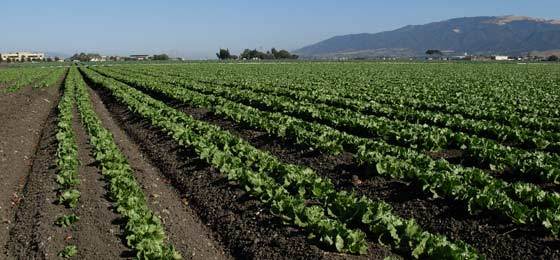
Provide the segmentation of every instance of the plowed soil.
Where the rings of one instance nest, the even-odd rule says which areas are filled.
[[[198,157],[194,150],[180,145],[161,131],[117,101],[104,89],[92,85],[88,88],[95,112],[109,131],[131,166],[152,210],[161,217],[169,242],[187,259],[383,259],[388,256],[402,257],[379,243],[371,234],[368,238],[369,248],[367,254],[361,256],[336,253],[309,239],[302,230],[285,225],[269,211],[269,207],[245,193],[243,188],[228,180],[226,176]],[[78,110],[74,110],[73,128],[76,134],[80,164],[79,168],[81,197],[77,208],[70,209],[56,203],[57,194],[56,173],[56,128],[60,88],[51,87],[43,89],[25,88],[16,93],[0,95],[0,245],[4,246],[0,259],[55,259],[58,252],[70,244],[78,246],[77,259],[129,259],[134,257],[133,251],[127,246],[123,231],[124,222],[116,212],[107,195],[107,183],[93,157],[88,135],[81,123]],[[549,236],[541,227],[509,224],[509,220],[490,212],[469,214],[465,203],[432,197],[419,186],[377,176],[370,168],[357,165],[349,153],[333,156],[296,144],[290,140],[274,138],[263,132],[213,114],[207,110],[188,106],[154,93],[147,93],[197,119],[216,125],[246,140],[257,148],[270,153],[287,163],[309,166],[324,178],[331,179],[338,190],[354,191],[357,195],[387,201],[399,216],[416,219],[427,231],[442,234],[453,240],[464,240],[489,259],[560,259],[560,241]],[[55,226],[57,217],[72,213],[78,215],[81,219],[69,228]],[[432,155],[451,159],[462,156],[450,153]]]
[[[270,214],[269,210],[259,202],[246,194],[241,187],[229,182],[226,177],[206,163],[200,160],[193,150],[181,147],[158,129],[150,126],[148,122],[130,112],[127,107],[120,104],[102,89],[94,88],[100,96],[113,117],[125,131],[141,148],[142,153],[171,181],[171,185],[179,191],[188,204],[206,225],[210,227],[216,240],[221,241],[234,258],[249,259],[349,259],[357,258],[366,259],[381,259],[392,253],[374,242],[370,244],[370,254],[363,256],[340,254],[324,250],[306,238],[306,235],[299,230],[283,225],[278,218]]]
[[[530,256],[542,259],[560,259],[560,242],[552,238],[541,227],[529,226],[521,226],[510,223],[505,217],[490,213],[469,214],[465,203],[439,198],[432,198],[418,186],[377,176],[371,170],[358,166],[353,160],[351,154],[345,153],[339,156],[331,156],[296,144],[287,140],[283,140],[272,137],[261,131],[245,126],[215,115],[204,109],[195,108],[164,97],[156,93],[148,93],[153,96],[182,111],[196,118],[219,126],[246,140],[259,149],[270,152],[285,162],[307,166],[315,170],[319,174],[332,180],[339,190],[355,191],[359,196],[364,195],[373,199],[381,199],[392,205],[396,213],[402,217],[415,219],[428,231],[445,235],[451,239],[464,241],[473,246],[489,259],[521,259]]]
[[[38,150],[39,139],[46,125],[47,119],[59,100],[59,89],[55,87],[36,89],[26,87],[15,93],[0,94],[0,218],[0,245],[2,245],[2,256],[6,255],[7,251],[5,246],[9,237],[9,230],[13,225],[16,210],[25,199],[22,193]]]
[[[93,157],[88,135],[81,123],[78,111],[74,109],[73,129],[76,135],[80,163],[79,172],[80,183],[77,187],[81,195],[76,209],[67,208],[57,203],[58,184],[54,181],[57,173],[56,160],[57,143],[56,138],[58,112],[56,107],[58,99],[59,89],[53,88],[48,90],[56,95],[49,109],[44,109],[45,118],[37,129],[39,133],[35,144],[31,148],[35,150],[29,161],[30,165],[26,168],[19,166],[21,177],[9,179],[14,183],[3,184],[2,188],[17,187],[17,198],[10,207],[10,221],[6,222],[5,235],[2,234],[3,255],[0,259],[58,259],[57,254],[67,245],[76,245],[78,249],[77,259],[132,259],[135,255],[127,245],[123,233],[124,222],[116,212],[107,195],[107,184],[101,173],[98,165]],[[185,259],[232,259],[230,252],[215,236],[211,228],[206,225],[189,205],[189,200],[171,185],[171,181],[146,159],[138,147],[115,122],[95,92],[91,91],[94,108],[104,126],[114,134],[116,143],[127,158],[136,175],[137,180],[146,195],[150,208],[161,217],[170,244],[173,244]],[[60,227],[55,224],[57,217],[75,213],[80,219],[70,227]],[[45,93],[31,90],[29,102],[33,104],[33,98],[42,100]],[[11,150],[20,147],[12,143],[20,139],[14,138],[5,142]],[[11,109],[19,106],[12,104]]]

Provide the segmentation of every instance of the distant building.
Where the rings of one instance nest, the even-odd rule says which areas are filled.
[[[452,60],[467,60],[467,57],[469,56],[465,55],[461,55],[457,56],[453,56],[448,59]]]
[[[92,62],[103,62],[107,61],[107,56],[97,56],[99,57],[94,57],[89,60]]]
[[[131,55],[128,57],[135,60],[139,60],[139,61],[143,60],[147,60],[149,57],[149,55]]]
[[[509,60],[509,57],[508,56],[504,56],[496,55],[497,56],[492,56],[492,59],[498,61],[505,61]]]
[[[13,53],[1,53],[0,56],[1,57],[3,61],[11,60],[12,61],[41,61],[45,59],[45,57],[44,53],[21,52],[20,52],[17,52]]]
[[[442,50],[441,53],[446,56],[450,56],[456,53],[456,51],[452,50]]]

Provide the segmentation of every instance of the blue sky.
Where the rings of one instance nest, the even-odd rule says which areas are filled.
[[[341,1],[328,0],[240,1],[228,0],[184,1],[162,0],[158,1],[136,0],[107,1],[59,0],[43,1],[20,0],[16,1],[4,1],[0,7],[1,18],[0,29],[3,35],[0,39],[0,51],[33,50],[71,54],[78,51],[97,52],[104,54],[156,53],[163,52],[194,58],[212,58],[219,47],[229,47],[234,53],[246,48],[283,48],[291,50],[337,35],[390,30],[410,24],[419,24],[459,17],[471,16],[516,14],[551,19],[560,19],[560,0],[477,0],[462,1],[424,0],[399,0],[381,1],[353,0]]]

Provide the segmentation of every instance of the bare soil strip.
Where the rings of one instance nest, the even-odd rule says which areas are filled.
[[[91,153],[91,147],[88,142],[89,138],[81,122],[77,110],[74,111],[73,127],[76,134],[80,164],[79,171],[80,183],[77,189],[82,193],[76,209],[68,209],[61,205],[56,205],[56,191],[58,187],[55,181],[56,170],[56,136],[57,111],[54,106],[48,120],[44,127],[37,154],[34,158],[29,178],[24,181],[23,200],[19,205],[13,227],[10,231],[9,242],[6,246],[5,258],[28,259],[53,259],[67,245],[76,245],[78,249],[77,257],[84,259],[104,259],[131,258],[135,255],[126,245],[122,233],[120,216],[114,212],[111,204],[107,199],[106,184]],[[96,111],[115,136],[116,141],[127,156],[132,167],[138,173],[137,178],[148,197],[149,204],[162,218],[171,242],[176,245],[186,259],[233,259],[217,241],[213,240],[210,229],[204,225],[187,205],[187,201],[182,198],[156,168],[147,163],[136,146],[127,138],[125,133],[115,124],[97,96],[93,97]],[[81,219],[69,228],[58,227],[54,224],[58,216],[74,213]]]
[[[114,212],[112,205],[107,199],[107,195],[106,184],[100,171],[94,159],[91,154],[92,149],[89,143],[89,138],[78,114],[77,108],[74,108],[73,126],[76,138],[80,163],[79,172],[80,184],[77,189],[81,192],[81,197],[77,209],[72,211],[81,219],[73,225],[71,234],[72,238],[68,239],[68,243],[77,245],[78,249],[77,257],[81,259],[115,259],[119,257],[130,257],[134,256],[133,252],[125,245],[120,226],[120,216]]]
[[[33,160],[33,165],[28,177],[24,181],[24,187],[21,201],[18,206],[14,224],[10,230],[10,234],[4,238],[10,240],[6,246],[9,251],[4,253],[6,257],[21,259],[45,259],[51,256],[52,251],[45,248],[56,244],[61,245],[65,236],[63,230],[54,227],[54,223],[56,216],[63,214],[65,210],[63,206],[56,205],[56,190],[57,186],[54,180],[56,172],[56,160],[55,156],[56,150],[56,109],[53,108],[49,118],[44,127],[43,133],[40,140],[38,150]]]
[[[95,110],[102,122],[105,128],[111,131],[117,144],[123,153],[126,155],[130,165],[135,171],[135,176],[147,197],[150,208],[161,217],[165,227],[167,236],[170,240],[171,244],[175,246],[185,258],[200,259],[233,259],[228,251],[224,249],[222,245],[213,238],[212,231],[200,221],[193,210],[188,205],[188,199],[183,197],[170,185],[170,181],[155,167],[150,164],[141,152],[139,147],[131,141],[124,131],[120,128],[102,102],[98,95],[90,89],[90,96]]]
[[[402,217],[414,218],[426,229],[431,232],[443,234],[452,240],[460,239],[472,245],[490,259],[504,258],[523,258],[529,255],[546,259],[560,259],[560,241],[549,236],[543,230],[538,227],[519,226],[492,214],[482,213],[474,216],[469,214],[464,203],[445,199],[433,199],[422,192],[421,187],[373,175],[366,169],[356,166],[352,159],[352,155],[347,153],[337,156],[332,156],[308,149],[287,140],[281,140],[269,136],[264,132],[240,125],[234,122],[211,114],[208,110],[190,107],[154,94],[153,96],[182,111],[196,118],[219,126],[246,140],[259,149],[270,152],[285,162],[307,166],[313,169],[322,176],[330,178],[339,190],[355,190],[357,194],[384,200],[393,206],[396,213]]]
[[[351,259],[355,258],[370,259],[381,259],[392,253],[386,249],[372,243],[370,247],[370,253],[365,256],[359,256],[340,254],[323,250],[307,239],[305,234],[296,229],[283,225],[278,218],[271,215],[269,210],[260,203],[246,195],[241,187],[237,187],[215,169],[199,159],[193,150],[183,148],[160,131],[150,126],[148,122],[135,116],[124,106],[118,103],[104,90],[96,89],[104,103],[119,125],[133,141],[137,143],[141,150],[151,162],[155,166],[170,180],[172,185],[177,188],[188,204],[207,226],[211,228],[214,234],[214,238],[222,242],[234,258],[249,259]]]
[[[112,210],[108,201],[104,198],[106,193],[101,176],[91,156],[84,129],[79,121],[77,113],[75,112],[73,126],[77,136],[79,158],[81,162],[79,169],[81,183],[78,187],[81,193],[80,200],[76,209],[69,209],[56,203],[58,186],[54,179],[57,173],[56,162],[56,154],[57,142],[55,137],[57,128],[57,109],[53,108],[42,135],[37,153],[33,161],[33,166],[25,185],[23,192],[23,200],[18,208],[14,225],[11,229],[7,247],[10,251],[5,255],[17,259],[53,259],[67,245],[76,245],[78,249],[77,256],[83,259],[114,259],[120,256],[127,257],[131,256],[130,251],[122,242],[119,223],[115,221],[119,218]],[[58,217],[69,213],[74,213],[81,219],[71,227],[64,228],[56,226],[55,222]]]
[[[22,192],[29,174],[42,132],[49,114],[58,102],[59,94],[59,87],[36,89],[26,87],[15,93],[11,93],[0,96],[0,141],[0,244],[3,248],[2,255],[7,254],[6,246],[9,236],[9,229],[14,223],[15,210],[24,198]]]

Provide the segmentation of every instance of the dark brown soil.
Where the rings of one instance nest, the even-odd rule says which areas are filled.
[[[464,203],[450,200],[430,198],[417,186],[372,175],[368,170],[356,166],[352,159],[351,154],[346,153],[339,156],[331,156],[296,145],[285,140],[279,140],[262,132],[242,126],[233,122],[213,115],[204,110],[182,105],[178,103],[163,99],[169,104],[197,118],[217,125],[245,139],[258,148],[272,153],[286,162],[309,166],[321,175],[330,178],[340,190],[354,190],[357,194],[384,200],[393,206],[396,213],[403,217],[416,219],[422,226],[431,232],[445,234],[448,238],[456,240],[460,239],[472,245],[488,258],[493,259],[499,259],[503,258],[512,259],[526,258],[555,259],[560,258],[560,241],[546,235],[545,231],[538,227],[513,225],[508,220],[492,214],[479,213],[473,216],[468,213]]]
[[[49,114],[58,102],[59,94],[59,88],[55,87],[36,89],[26,87],[17,92],[0,95],[0,193],[0,244],[3,248],[2,255],[6,254],[5,246],[9,237],[8,233],[10,228],[14,223],[15,210],[19,205],[23,198],[22,192],[33,164],[33,159],[36,153],[40,137]]]
[[[120,216],[115,212],[111,203],[106,199],[108,195],[106,187],[106,183],[94,159],[91,154],[92,148],[89,143],[89,138],[81,122],[80,115],[75,107],[73,125],[76,136],[80,163],[79,172],[80,180],[80,184],[77,189],[82,193],[76,210],[71,210],[81,219],[68,231],[73,238],[67,239],[67,243],[75,244],[78,249],[77,257],[83,259],[114,259],[120,256],[128,258],[134,256],[133,252],[123,243],[122,229],[119,225],[121,222]]]
[[[33,161],[33,166],[25,185],[23,192],[23,200],[18,208],[14,225],[10,230],[9,242],[7,246],[9,250],[8,257],[20,259],[53,259],[67,245],[76,245],[78,249],[78,257],[85,259],[113,259],[117,256],[130,256],[130,250],[122,243],[120,228],[117,223],[113,223],[118,217],[112,210],[110,205],[105,198],[105,191],[103,182],[96,166],[92,164],[94,160],[89,154],[89,148],[84,130],[75,114],[74,124],[78,145],[78,151],[81,164],[79,170],[81,184],[77,187],[81,194],[77,209],[70,209],[56,203],[58,186],[54,180],[57,173],[56,162],[56,150],[57,146],[56,135],[57,111],[53,109],[42,134],[38,151]],[[69,213],[74,213],[81,219],[71,227],[65,228],[56,226],[55,222],[58,217]]]
[[[23,179],[21,197],[16,206],[15,218],[6,238],[8,242],[1,258],[28,259],[55,259],[57,253],[67,245],[76,245],[78,249],[77,257],[83,259],[104,259],[131,258],[135,255],[125,244],[121,226],[123,222],[113,210],[111,203],[107,199],[106,184],[91,153],[91,147],[88,142],[88,137],[75,109],[73,126],[76,134],[80,164],[79,171],[81,181],[77,189],[82,193],[77,208],[70,209],[56,203],[58,186],[55,181],[56,172],[56,136],[57,111],[54,105],[43,128],[36,154],[28,178]],[[95,107],[104,122],[115,134],[117,143],[124,147],[123,152],[128,155],[131,165],[138,173],[137,178],[147,195],[150,206],[161,215],[169,238],[186,259],[231,259],[215,240],[211,239],[209,228],[202,224],[188,206],[188,201],[181,198],[157,170],[143,159],[137,148],[115,124],[97,96],[93,96]],[[81,219],[70,227],[65,228],[54,225],[58,216],[75,213]]]
[[[157,129],[151,127],[149,123],[132,114],[125,106],[119,104],[111,98],[109,94],[100,89],[96,89],[108,109],[119,124],[134,141],[138,144],[142,151],[150,160],[170,180],[172,185],[180,191],[190,206],[202,220],[215,234],[214,238],[222,242],[227,248],[233,257],[245,259],[317,259],[322,258],[335,259],[342,258],[346,259],[355,258],[381,259],[392,253],[375,243],[370,243],[370,253],[366,256],[359,256],[340,254],[324,250],[308,240],[305,234],[298,230],[284,225],[276,217],[272,216],[266,206],[246,195],[241,188],[232,183],[228,182],[226,177],[204,162],[200,160],[193,150],[183,148]]]
[[[150,208],[160,215],[165,227],[167,236],[176,249],[180,251],[184,258],[201,259],[231,259],[229,252],[225,250],[221,244],[215,240],[212,231],[199,220],[195,212],[188,206],[189,200],[183,197],[170,185],[170,181],[155,167],[151,165],[143,155],[139,148],[126,134],[117,124],[99,97],[96,92],[90,90],[90,95],[95,111],[101,120],[105,128],[111,131],[117,144],[122,152],[126,155],[130,165],[135,171],[136,175],[136,179],[142,187],[147,197]],[[92,248],[100,248],[98,247],[92,246]]]
[[[452,150],[434,151],[430,151],[426,152],[427,155],[435,159],[443,159],[450,160],[461,158],[463,155],[463,151],[454,149],[450,149]]]
[[[54,223],[56,216],[64,214],[64,207],[55,204],[56,198],[56,184],[53,177],[56,173],[55,152],[56,154],[56,109],[52,109],[48,120],[44,127],[39,144],[38,150],[34,157],[31,170],[29,176],[23,181],[22,199],[18,205],[15,220],[10,229],[10,234],[4,238],[10,240],[5,248],[10,250],[4,256],[21,259],[45,259],[50,256],[53,257],[50,253],[46,251],[44,242],[51,244],[61,244],[65,235],[63,231],[54,227]]]

